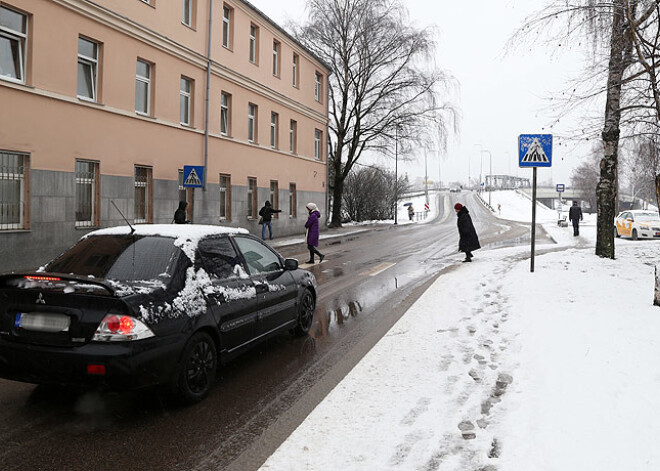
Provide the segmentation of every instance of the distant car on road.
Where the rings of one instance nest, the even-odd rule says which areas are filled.
[[[639,238],[660,238],[660,216],[657,211],[641,210],[630,210],[620,212],[615,219],[614,226],[615,237],[629,237],[636,241]]]
[[[453,192],[461,192],[461,188],[457,187],[453,187],[448,191]]]
[[[118,390],[168,385],[187,403],[196,403],[207,395],[214,382],[217,366],[271,336],[287,329],[304,336],[310,329],[317,298],[317,282],[311,273],[299,269],[297,260],[284,258],[245,230],[212,226],[172,224],[109,228],[89,233],[71,248],[36,272],[0,275],[0,377],[12,380],[77,388],[100,387]]]

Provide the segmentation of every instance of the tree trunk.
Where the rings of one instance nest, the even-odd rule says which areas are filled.
[[[656,206],[657,204],[660,208],[660,174],[657,174],[655,178],[655,188],[656,202]]]
[[[343,203],[344,181],[341,158],[342,158],[341,149],[338,145],[337,147],[331,163],[333,167],[332,207],[332,218],[329,227],[341,227],[341,216]]]
[[[624,0],[614,0],[613,5],[613,13],[607,96],[604,128],[602,134],[604,155],[600,164],[600,178],[596,191],[598,208],[597,225],[596,255],[603,257],[615,259],[615,252],[613,225],[615,214],[616,200],[618,196],[617,179],[618,153],[620,130],[622,77],[625,69],[624,58],[626,47],[626,38],[624,30]]]

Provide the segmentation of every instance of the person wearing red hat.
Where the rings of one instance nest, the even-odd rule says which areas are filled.
[[[470,216],[467,207],[457,202],[454,207],[457,215],[457,222],[459,234],[459,250],[465,253],[466,257],[462,262],[471,262],[472,258],[473,258],[472,251],[479,249],[480,245],[478,237]]]

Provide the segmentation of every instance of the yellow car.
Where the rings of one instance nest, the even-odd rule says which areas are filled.
[[[623,211],[615,218],[614,229],[614,233],[616,237],[629,237],[636,241],[639,238],[660,238],[660,216],[657,211],[643,210],[630,210]]]

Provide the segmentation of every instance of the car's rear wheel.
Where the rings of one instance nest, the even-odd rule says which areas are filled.
[[[189,339],[184,350],[179,366],[177,377],[177,389],[178,397],[184,402],[188,404],[193,404],[199,402],[207,396],[215,380],[217,365],[217,352],[214,341],[207,333],[202,332],[198,332]]]
[[[631,236],[633,240],[638,240],[638,234],[636,229],[633,229],[632,232],[632,236]]]
[[[615,238],[620,238],[620,233],[619,235],[618,230],[616,226],[614,228],[614,234]]]
[[[303,294],[300,302],[298,306],[298,311],[297,324],[294,330],[295,335],[302,336],[308,334],[312,324],[315,307],[315,302],[312,294],[307,288]]]

